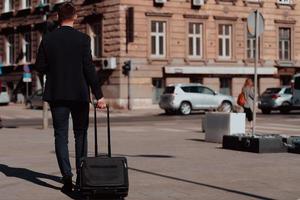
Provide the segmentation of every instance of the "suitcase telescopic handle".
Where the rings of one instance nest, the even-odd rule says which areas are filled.
[[[109,104],[106,104],[107,120],[106,119],[107,125],[107,132],[108,148],[108,157],[111,157],[111,140],[110,123],[110,109]],[[97,103],[95,100],[94,105],[94,130],[95,146],[95,157],[99,156],[98,155],[98,146],[97,129],[97,110],[96,112],[97,106],[96,108]]]
[[[97,131],[97,109],[96,111],[97,107],[97,101],[94,101],[94,141],[95,153],[95,157],[99,156],[98,155],[98,146]]]

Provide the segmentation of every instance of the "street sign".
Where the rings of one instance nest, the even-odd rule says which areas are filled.
[[[253,36],[257,35],[256,34],[256,18],[258,13],[258,23],[257,21],[258,27],[258,31],[257,29],[258,36],[262,34],[264,32],[264,28],[265,22],[263,21],[265,21],[261,13],[258,10],[253,12],[248,16],[247,21],[248,32]]]
[[[32,77],[31,73],[23,73],[23,82],[32,82]]]

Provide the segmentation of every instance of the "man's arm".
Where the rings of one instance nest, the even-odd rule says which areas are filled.
[[[90,37],[87,36],[87,39],[84,40],[83,54],[83,64],[84,74],[86,78],[88,83],[92,90],[92,92],[97,100],[101,100],[103,98],[103,94],[100,85],[99,80],[96,73],[95,67],[92,60],[91,50],[90,41]]]
[[[45,52],[44,45],[44,41],[42,40],[39,47],[37,56],[35,66],[35,68],[39,73],[44,74],[47,72],[48,65]]]

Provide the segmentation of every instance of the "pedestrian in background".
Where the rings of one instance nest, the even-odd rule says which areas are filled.
[[[71,192],[73,188],[72,179],[72,172],[69,158],[68,139],[69,115],[71,114],[73,122],[73,128],[75,139],[76,169],[77,176],[76,183],[78,186],[80,179],[79,174],[81,157],[87,157],[87,132],[89,121],[89,116],[90,88],[97,101],[97,108],[105,108],[105,103],[99,82],[92,59],[91,50],[91,41],[89,36],[73,28],[77,16],[75,6],[70,1],[61,5],[58,12],[58,18],[60,23],[59,27],[44,36],[40,44],[36,61],[35,69],[42,74],[46,74],[46,82],[43,96],[43,100],[49,102],[51,110],[53,122],[55,141],[55,150],[58,163],[63,179],[63,183],[62,192]]]
[[[253,126],[253,119],[254,101],[254,84],[251,78],[247,78],[245,81],[244,85],[242,89],[242,93],[244,96],[244,106],[243,104],[244,111],[246,115],[248,122],[250,122],[250,127],[252,130]]]

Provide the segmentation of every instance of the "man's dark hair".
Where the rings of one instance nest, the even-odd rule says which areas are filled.
[[[66,20],[71,20],[75,17],[76,13],[76,9],[73,3],[69,2],[67,2],[63,4],[59,7],[58,14],[58,21],[61,23]]]

